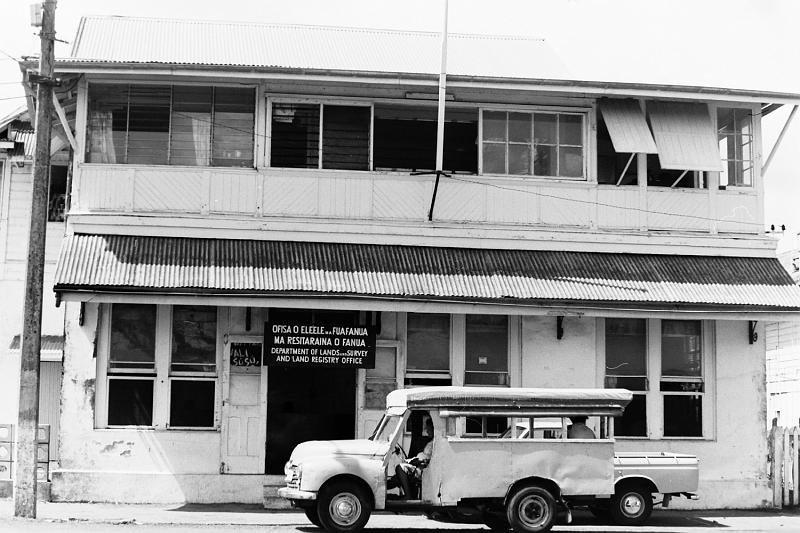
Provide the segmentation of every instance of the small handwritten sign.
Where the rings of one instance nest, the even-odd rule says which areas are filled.
[[[260,367],[262,363],[262,343],[239,343],[235,342],[231,344],[230,353],[230,365],[233,367]]]
[[[349,368],[374,368],[375,362],[376,330],[375,326],[369,325],[358,326],[334,324],[272,323],[267,322],[265,326],[265,350],[265,365],[307,366]]]

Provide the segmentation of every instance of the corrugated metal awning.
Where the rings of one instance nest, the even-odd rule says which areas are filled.
[[[40,349],[42,351],[56,351],[60,352],[63,351],[64,345],[64,335],[42,335]],[[10,350],[20,350],[21,346],[21,335],[15,335],[9,347]]]
[[[638,102],[632,99],[615,99],[603,98],[599,102],[601,112],[616,152],[621,153],[657,153],[657,149],[643,112]]]
[[[478,303],[495,302],[534,305],[556,303],[560,305],[597,304],[643,308],[654,305],[671,309],[693,308],[704,309],[800,311],[800,290],[775,258],[718,257],[454,248],[411,246],[128,236],[116,235],[71,235],[64,239],[56,272],[54,288],[57,293],[133,293],[249,296],[262,297],[328,296]]]
[[[719,171],[723,170],[714,123],[711,118],[707,104],[701,103],[673,102],[662,102],[656,101],[648,104],[648,113],[657,148],[660,164],[663,169],[707,171]]]

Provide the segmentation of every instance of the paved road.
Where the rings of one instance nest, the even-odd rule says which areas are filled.
[[[263,532],[320,533],[300,512],[267,512],[257,506],[205,506],[201,505],[147,506],[92,504],[39,504],[39,520],[25,520],[12,518],[13,508],[9,501],[0,501],[0,533],[112,533]],[[590,532],[621,533],[681,533],[800,532],[800,513],[783,513],[764,511],[655,511],[647,526],[626,528],[598,524],[590,514],[577,511],[572,525],[557,525],[553,531],[567,533]],[[372,516],[367,526],[367,533],[396,533],[400,530],[412,533],[441,530],[450,533],[467,533],[488,532],[487,528],[477,525],[444,524],[428,520],[422,516],[378,513]]]

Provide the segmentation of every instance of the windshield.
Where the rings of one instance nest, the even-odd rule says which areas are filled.
[[[401,415],[384,415],[379,423],[370,439],[376,442],[389,442],[403,418]]]

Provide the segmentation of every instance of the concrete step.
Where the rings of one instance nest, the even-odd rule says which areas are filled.
[[[285,487],[285,480],[283,475],[267,475],[263,487],[263,505],[265,509],[272,510],[283,510],[292,508],[291,503],[287,500],[279,496],[277,492],[279,488]]]

